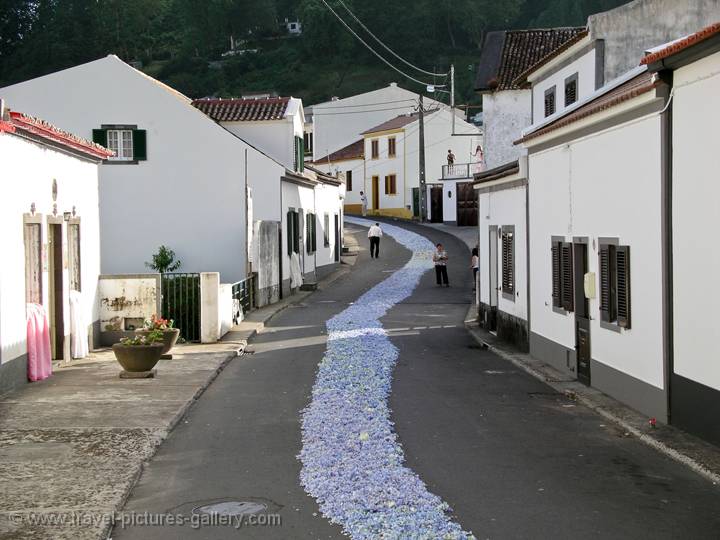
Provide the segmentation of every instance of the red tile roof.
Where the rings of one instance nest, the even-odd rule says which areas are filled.
[[[559,118],[540,128],[529,133],[513,144],[523,143],[569,125],[597,113],[608,109],[655,89],[663,83],[650,72],[645,71],[637,76],[581,106],[568,114]]]
[[[55,146],[61,146],[96,158],[105,159],[113,155],[112,151],[98,144],[82,138],[58,128],[49,123],[37,118],[25,115],[19,112],[10,111],[6,120],[0,119],[0,132],[18,133],[30,135],[34,138],[38,138],[48,142]]]
[[[641,61],[641,65],[647,65],[662,60],[679,52],[689,47],[720,33],[720,21],[695,33],[673,42],[663,48],[645,56]]]
[[[361,135],[396,129],[399,129],[419,119],[419,113],[410,113],[412,114],[407,114],[396,117],[363,132]],[[436,111],[428,111],[432,113]]]
[[[481,91],[511,90],[522,88],[515,81],[523,72],[559,47],[587,30],[583,27],[566,27],[550,29],[510,30],[501,33],[493,32],[489,33],[483,48],[476,83],[476,90]]]
[[[313,162],[316,164],[320,164],[332,162],[355,159],[362,159],[364,156],[364,140],[361,139],[324,157],[318,159]]]
[[[532,73],[580,41],[588,35],[589,31],[585,29],[546,55],[526,69],[513,80],[513,84],[519,86],[524,86],[527,82],[527,77]]]
[[[249,121],[280,120],[284,118],[290,98],[285,96],[276,98],[252,99],[204,99],[194,100],[191,104],[217,122],[232,121]]]

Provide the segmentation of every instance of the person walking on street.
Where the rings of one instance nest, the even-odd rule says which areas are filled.
[[[379,258],[379,253],[380,239],[383,235],[382,229],[380,228],[379,223],[376,223],[370,227],[368,233],[368,237],[370,241],[370,250],[371,258]]]
[[[476,247],[472,249],[471,262],[471,266],[473,274],[473,292],[475,291],[477,284],[477,276],[479,265],[478,248]]]
[[[362,209],[362,216],[366,216],[367,214],[367,198],[363,191],[360,191],[360,197]]]
[[[442,244],[438,243],[436,246],[436,250],[432,258],[435,265],[436,279],[437,285],[440,286],[443,284],[447,287],[449,287],[449,283],[447,271],[447,264],[448,256]]]

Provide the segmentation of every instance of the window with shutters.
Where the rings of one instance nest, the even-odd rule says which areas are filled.
[[[388,157],[395,157],[396,155],[396,138],[394,137],[389,137],[388,140]]]
[[[576,73],[566,79],[565,80],[565,105],[566,107],[576,102],[578,98],[578,74]]]
[[[306,217],[306,237],[307,253],[311,254],[316,252],[316,218],[315,214],[308,213]]]
[[[326,213],[324,216],[324,246],[329,248],[330,244],[330,218],[329,214]]]
[[[68,226],[68,262],[69,284],[70,290],[81,291],[81,278],[80,223],[70,223]]]
[[[545,118],[555,113],[556,109],[556,99],[555,101],[556,87],[554,86],[545,91],[544,98],[544,112]]]
[[[574,289],[573,256],[572,244],[567,242],[553,239],[551,251],[552,251],[552,290],[553,308],[562,309],[570,312],[574,310]]]
[[[304,147],[304,141],[303,137],[295,136],[294,139],[294,170],[297,172],[304,172],[304,158],[305,154]]]
[[[397,195],[397,188],[396,175],[392,174],[385,177],[385,194],[390,195]]]
[[[614,324],[622,328],[630,328],[631,317],[630,312],[630,247],[601,242],[599,246],[599,304],[601,321],[610,324]]]
[[[513,226],[503,226],[501,229],[501,241],[502,281],[502,290],[504,298],[514,301],[515,297],[515,267],[514,250],[515,238]]]
[[[313,132],[305,132],[303,136],[304,146],[304,155],[307,156],[312,155],[313,147]]]
[[[26,303],[42,304],[42,248],[41,223],[24,223],[24,230],[25,258],[25,291]]]
[[[299,213],[294,210],[289,210],[287,213],[287,251],[289,257],[294,253],[300,253],[300,220]]]
[[[104,125],[99,129],[93,129],[93,141],[113,151],[115,155],[110,157],[106,160],[108,163],[127,164],[136,164],[147,159],[147,137],[146,130],[140,130],[134,125]]]
[[[352,187],[352,170],[348,170],[347,172],[346,170],[346,191],[348,191],[348,192],[353,190]]]
[[[379,140],[376,139],[371,141],[371,158],[374,159],[378,159],[379,157]]]

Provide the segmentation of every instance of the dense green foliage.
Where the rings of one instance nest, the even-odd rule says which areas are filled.
[[[236,96],[248,91],[271,91],[303,98],[306,104],[364,91],[395,81],[411,89],[422,89],[380,62],[344,29],[320,0],[0,0],[0,85],[17,82],[114,53],[194,98],[211,95]],[[363,2],[343,0],[364,23],[398,53],[424,69],[445,71],[451,62],[457,66],[459,101],[473,99],[472,79],[477,53],[487,31],[494,29],[584,25],[587,15],[622,4],[624,0],[371,0]],[[302,21],[302,37],[288,36],[283,23],[285,19]],[[339,0],[326,0],[347,22],[353,21]],[[258,51],[222,56],[232,45],[237,49],[249,49]]]

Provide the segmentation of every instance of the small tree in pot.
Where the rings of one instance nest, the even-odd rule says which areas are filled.
[[[168,354],[177,342],[180,334],[180,329],[174,327],[174,322],[172,319],[168,320],[153,314],[150,318],[145,320],[143,328],[136,330],[136,333],[146,336],[154,332],[160,332],[162,336],[162,340],[164,345],[161,358],[170,359],[173,357]]]
[[[164,345],[162,332],[158,331],[154,331],[144,335],[138,335],[131,337],[122,339],[119,343],[115,343],[112,348],[116,358],[125,371],[132,372],[146,372],[152,370],[160,358]]]

